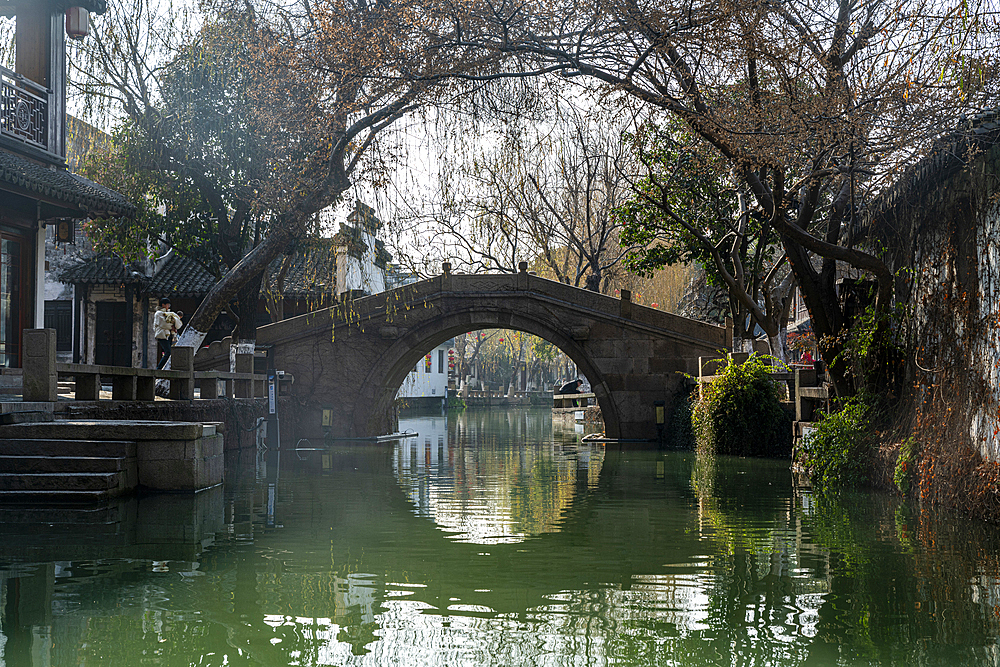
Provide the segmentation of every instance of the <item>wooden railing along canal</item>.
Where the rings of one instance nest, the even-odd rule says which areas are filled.
[[[172,369],[167,370],[84,364],[56,363],[55,358],[55,332],[51,329],[24,330],[25,350],[22,393],[24,401],[53,401],[57,399],[57,388],[59,379],[73,378],[75,400],[95,401],[100,399],[102,386],[107,379],[111,379],[112,401],[155,401],[156,380],[169,380],[169,398],[177,400],[194,400],[196,385],[200,390],[199,399],[231,398],[258,398],[266,395],[267,375],[250,372],[195,371],[193,364],[193,348],[174,347],[171,356]],[[293,380],[291,376],[278,373],[278,393],[284,393]],[[253,354],[247,353],[248,359],[237,359],[237,368],[253,368]]]

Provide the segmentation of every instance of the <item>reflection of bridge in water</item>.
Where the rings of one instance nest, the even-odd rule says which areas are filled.
[[[283,438],[321,440],[325,435],[362,437],[395,431],[393,403],[403,379],[429,350],[460,333],[489,328],[515,329],[545,338],[566,353],[590,382],[602,413],[609,438],[650,439],[656,438],[655,405],[661,401],[669,411],[672,398],[682,379],[680,372],[697,373],[697,357],[711,355],[727,346],[727,330],[631,303],[534,276],[524,271],[515,275],[445,275],[258,328],[257,343],[272,346],[277,367],[295,375],[293,391],[302,409],[282,426]],[[199,352],[195,363],[198,370],[229,367],[229,344],[216,344]]]
[[[172,521],[178,548],[162,573],[149,572],[147,559],[167,550],[121,551],[138,559],[95,566],[94,560],[115,551],[71,550],[74,535],[66,535],[18,552],[39,564],[6,570],[2,586],[21,591],[18,614],[5,616],[4,633],[14,633],[8,651],[48,636],[51,665],[148,646],[179,664],[196,663],[200,648],[190,637],[219,635],[218,651],[239,649],[254,664],[346,664],[370,650],[372,664],[419,663],[425,654],[452,665],[476,654],[532,659],[532,628],[545,629],[547,652],[569,650],[574,641],[588,641],[608,649],[626,633],[693,632],[704,625],[715,605],[747,597],[756,606],[781,609],[789,592],[807,585],[790,579],[795,522],[786,466],[777,465],[752,485],[722,467],[703,472],[699,484],[715,493],[707,504],[692,490],[692,455],[578,449],[574,435],[553,436],[542,411],[493,411],[422,420],[415,443],[342,448],[293,456],[272,451],[257,463],[259,476],[230,477],[223,497],[210,493],[184,499],[190,508],[133,505],[122,513],[118,533],[151,540]],[[727,507],[757,504],[772,508],[760,517],[751,546],[727,535]],[[475,480],[532,477],[531,494],[474,493]],[[772,568],[771,577],[749,581],[723,578],[735,557],[738,572]],[[494,435],[502,422],[530,446],[525,452],[505,446]],[[489,513],[502,519],[481,532],[467,519]],[[65,604],[89,599],[127,602],[102,606]],[[809,586],[825,591],[828,582],[821,573]],[[510,529],[516,540],[490,539]],[[724,561],[714,565],[704,559],[707,552]],[[610,606],[620,610],[620,616],[605,616]]]

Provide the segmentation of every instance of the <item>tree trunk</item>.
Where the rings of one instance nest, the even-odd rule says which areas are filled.
[[[770,355],[778,360],[783,364],[787,364],[788,358],[783,341],[783,331],[779,331],[776,335],[768,336],[769,351]]]
[[[235,312],[239,318],[232,332],[232,342],[230,350],[230,372],[236,372],[236,354],[243,353],[253,353],[255,349],[256,337],[256,322],[263,272],[250,280],[237,291],[236,297]]]
[[[257,246],[252,250],[217,283],[213,287],[206,296],[179,337],[176,345],[199,348],[204,340],[210,327],[229,301],[236,296],[238,291],[250,281],[260,276],[269,264],[287,248],[289,242],[301,232],[303,225],[286,217],[278,222],[275,229]]]

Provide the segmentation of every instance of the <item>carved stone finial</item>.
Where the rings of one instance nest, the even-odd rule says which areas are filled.
[[[526,261],[522,261],[518,263],[518,269],[519,273],[526,273],[527,271],[527,263]]]
[[[443,262],[442,265],[442,270],[443,274],[448,275],[450,274],[452,266],[450,262]]]

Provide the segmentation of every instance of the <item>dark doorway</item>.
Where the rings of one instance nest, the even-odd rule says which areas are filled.
[[[44,327],[55,329],[57,342],[56,347],[57,352],[71,352],[73,348],[72,333],[72,302],[68,300],[47,300],[44,304]]]
[[[0,238],[0,366],[9,367],[20,366],[20,345],[21,333],[27,321],[26,309],[29,305],[24,297],[25,287],[29,285],[25,275],[29,263],[25,257],[29,247],[23,238],[2,234]]]
[[[95,361],[96,365],[131,366],[131,345],[128,315],[125,302],[104,302],[98,301],[96,305],[96,332]]]

